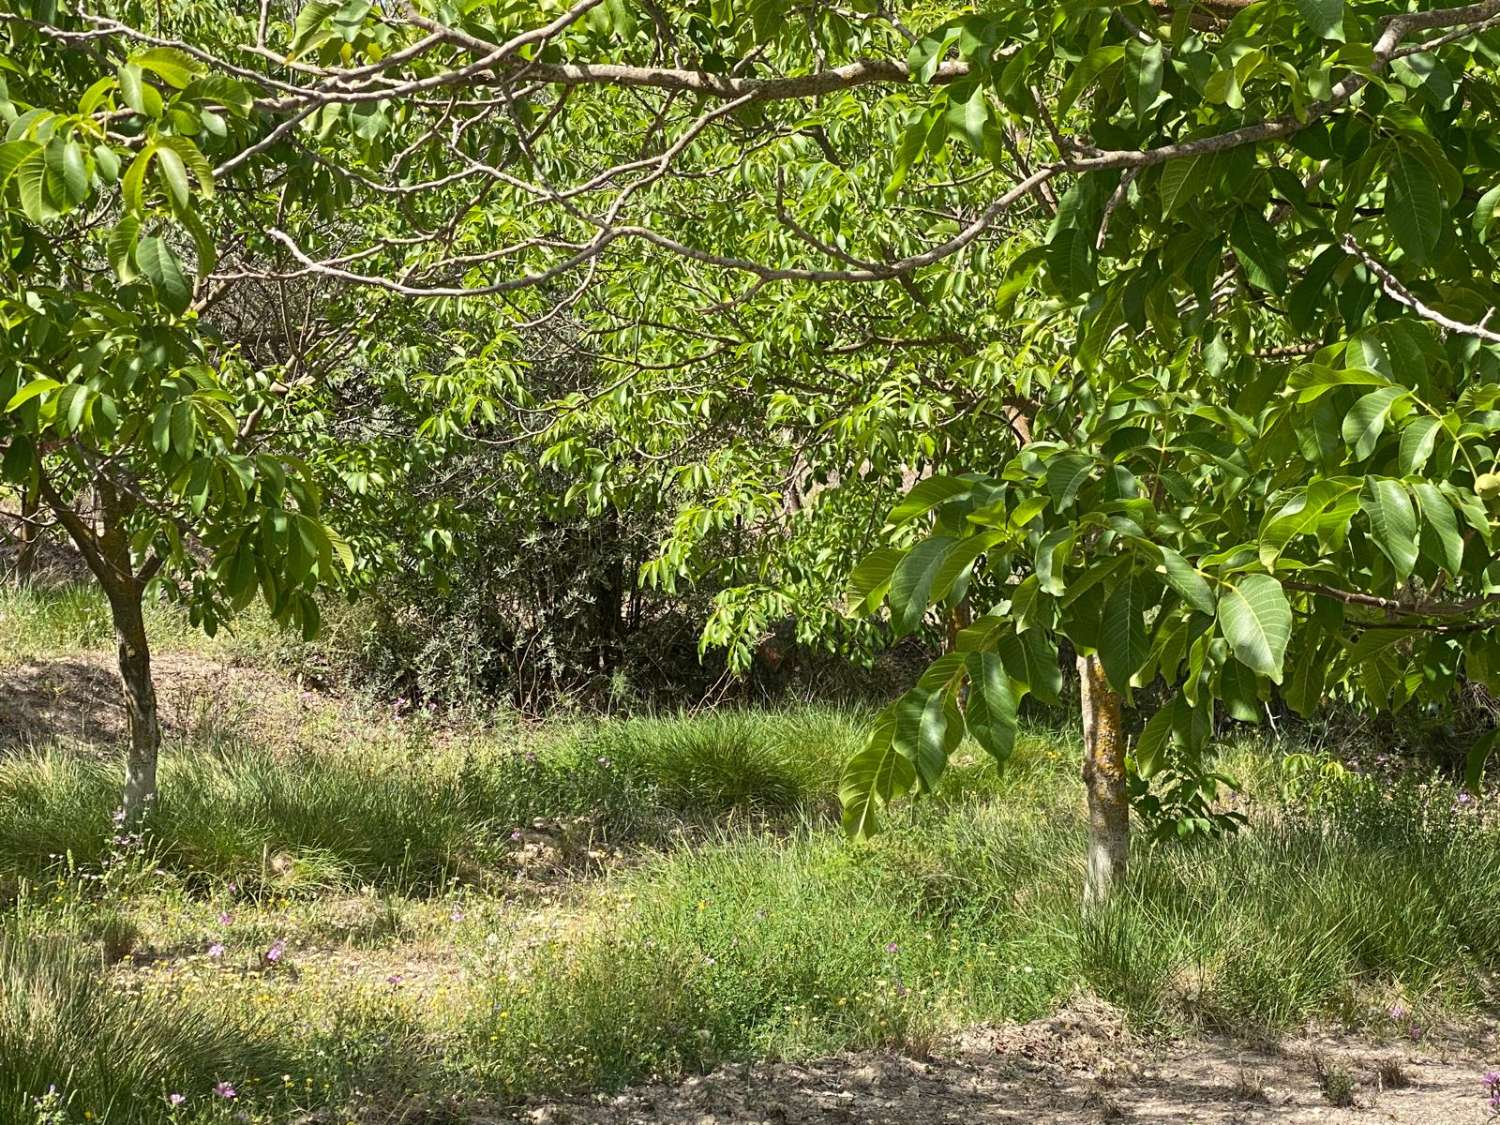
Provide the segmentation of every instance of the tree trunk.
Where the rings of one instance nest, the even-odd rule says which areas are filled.
[[[23,488],[21,503],[21,523],[19,533],[20,546],[15,568],[15,578],[18,585],[24,587],[29,585],[33,576],[39,538],[39,532],[35,521],[39,511],[39,496],[36,487],[29,484]]]
[[[136,824],[157,797],[156,771],[161,735],[142,606],[145,588],[162,563],[158,555],[137,574],[133,570],[125,523],[133,502],[121,494],[110,477],[100,475],[93,483],[97,502],[97,528],[58,495],[44,475],[39,481],[41,495],[74,542],[99,582],[110,605],[117,643],[117,663],[122,685],[129,737],[122,805],[125,823]]]
[[[1083,899],[1086,907],[1101,904],[1109,898],[1114,886],[1125,878],[1129,843],[1129,807],[1125,768],[1125,738],[1122,723],[1121,697],[1109,684],[1097,656],[1091,655],[1076,659],[1081,681],[1081,704],[1084,738],[1083,773],[1088,805],[1089,831]]]
[[[129,590],[109,597],[117,643],[118,666],[126,708],[129,737],[122,805],[126,823],[136,823],[155,800],[157,793],[157,764],[161,735],[150,665],[150,657],[139,590]]]

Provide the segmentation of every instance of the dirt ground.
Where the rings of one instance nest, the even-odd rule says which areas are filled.
[[[126,721],[113,652],[78,652],[0,668],[0,753],[59,741],[83,750],[112,755],[126,737]],[[214,728],[249,737],[261,736],[272,744],[300,721],[299,697],[315,698],[321,708],[337,710],[325,695],[312,696],[281,675],[186,652],[166,652],[153,655],[153,671],[163,730],[168,738],[204,733]]]
[[[608,1098],[549,1103],[516,1110],[514,1117],[539,1125],[831,1125],[836,1122],[875,1125],[1082,1125],[1099,1122],[1235,1125],[1361,1122],[1409,1125],[1464,1125],[1492,1120],[1480,1079],[1500,1058],[1494,1031],[1479,1038],[1441,1043],[1363,1043],[1331,1037],[1307,1038],[1267,1048],[1211,1038],[1147,1047],[1131,1043],[1105,1009],[1085,1005],[1030,1024],[971,1031],[941,1054],[922,1060],[881,1053],[843,1055],[802,1065],[729,1066],[676,1085],[639,1088]],[[1352,1107],[1330,1105],[1318,1080],[1318,1059],[1326,1076],[1345,1074],[1354,1081]]]

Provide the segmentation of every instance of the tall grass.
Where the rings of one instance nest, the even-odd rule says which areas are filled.
[[[572,725],[524,738],[496,735],[445,742],[420,735],[380,735],[341,749],[309,746],[273,749],[223,733],[197,742],[169,742],[162,753],[160,802],[148,821],[152,863],[196,879],[273,882],[282,889],[368,884],[406,891],[432,891],[454,878],[480,882],[503,867],[517,831],[578,820],[594,842],[648,845],[666,844],[685,826],[830,814],[836,773],[859,728],[859,716],[833,710],[807,709],[768,713],[737,712]],[[87,868],[101,865],[113,852],[111,814],[118,800],[118,770],[110,763],[52,748],[0,762],[0,874],[38,878],[66,861]]]
[[[1428,1015],[1472,1015],[1494,1000],[1492,974],[1500,969],[1500,881],[1500,828],[1455,805],[1448,787],[1351,785],[1317,808],[1284,808],[1235,838],[1137,852],[1130,882],[1109,909],[1084,915],[1077,906],[1084,833],[1071,780],[1035,763],[1000,786],[992,801],[927,806],[870,846],[853,848],[812,827],[789,838],[740,835],[662,857],[627,882],[615,913],[595,928],[541,948],[526,969],[497,978],[472,1026],[472,1046],[488,1079],[511,1091],[595,1088],[688,1071],[725,1059],[814,1054],[845,1047],[890,1044],[924,1050],[938,1028],[1039,1016],[1083,990],[1121,1005],[1138,1027],[1208,1026],[1273,1033],[1325,1018],[1419,1036]],[[1395,1024],[1389,1010],[1424,1013]]]
[[[150,1003],[107,978],[97,953],[61,937],[14,925],[0,933],[0,1120],[19,1123],[44,1119],[37,1110],[51,1105],[65,1121],[90,1120],[106,1125],[148,1125],[173,1119],[167,1097],[181,1093],[186,1109],[213,1104],[216,1083],[233,1078],[243,1089],[247,1076],[276,1076],[292,1066],[291,1054],[264,1037],[233,1008]]]

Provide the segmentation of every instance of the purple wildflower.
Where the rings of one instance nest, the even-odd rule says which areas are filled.
[[[182,1105],[186,1100],[185,1095],[175,1092],[167,1095],[166,1100],[170,1106],[175,1107]]]
[[[899,946],[896,942],[892,941],[885,946],[885,951],[889,954],[895,954],[899,952]]]
[[[1409,1038],[1414,1042],[1420,1041],[1423,1035],[1423,1027],[1413,1022],[1408,1029]]]
[[[214,942],[208,948],[207,953],[210,958],[215,959],[221,958],[225,952],[225,946],[219,942]]]
[[[459,907],[454,907],[449,916],[451,921],[456,923],[463,921],[465,915],[463,910]]]
[[[1409,1011],[1402,1005],[1397,1003],[1390,1008],[1388,1014],[1391,1020],[1399,1022],[1407,1017]]]
[[[233,924],[233,915],[226,911],[221,911],[218,915],[217,920],[219,925],[227,927]]]
[[[393,987],[399,987],[403,980],[402,974],[393,974],[387,977],[387,983]]]
[[[237,1092],[234,1086],[228,1081],[220,1081],[214,1086],[213,1091],[217,1096],[227,1100],[231,1100],[237,1097]]]
[[[268,962],[275,963],[280,961],[284,953],[286,944],[285,939],[278,938],[267,951],[264,956]]]

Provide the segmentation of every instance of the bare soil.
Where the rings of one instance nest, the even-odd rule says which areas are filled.
[[[85,752],[111,756],[126,737],[126,720],[114,655],[110,652],[77,652],[23,663],[0,670],[0,754],[61,741]],[[169,651],[153,655],[153,672],[163,730],[167,737],[202,733],[209,728],[232,731],[244,737],[265,736],[270,745],[298,724],[301,697],[311,695],[282,675],[215,659],[197,653]],[[320,708],[331,706],[326,697],[316,696]]]
[[[1492,1120],[1481,1085],[1482,1074],[1500,1056],[1493,1030],[1477,1038],[1441,1043],[1372,1043],[1330,1036],[1308,1037],[1270,1047],[1211,1037],[1151,1046],[1134,1043],[1103,1005],[1082,1003],[1030,1024],[974,1029],[926,1060],[890,1053],[854,1053],[811,1062],[729,1066],[679,1084],[643,1087],[610,1097],[551,1102],[513,1110],[512,1117],[540,1125],[828,1125],[848,1122],[869,1125],[1075,1125],[1113,1121],[1188,1125],[1250,1125],[1260,1123],[1396,1122],[1405,1125],[1464,1125]],[[1330,1104],[1315,1059],[1324,1074],[1352,1078],[1353,1106]]]

